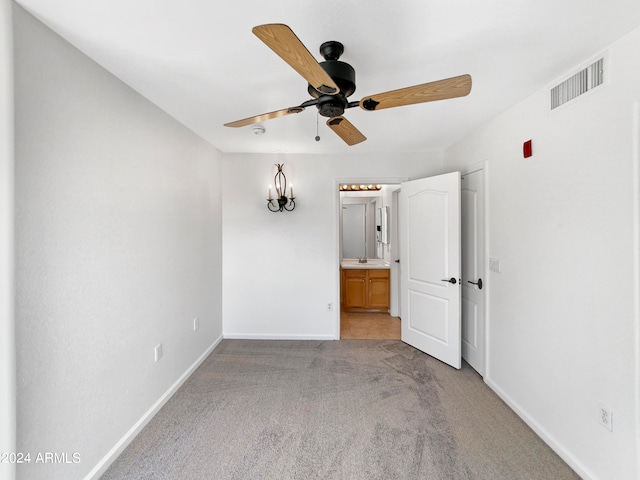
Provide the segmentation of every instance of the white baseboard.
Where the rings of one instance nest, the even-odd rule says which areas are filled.
[[[222,340],[223,336],[219,336],[207,349],[176,381],[156,402],[131,428],[116,444],[96,466],[85,476],[84,480],[97,480],[108,468],[116,459],[163,406],[209,355]]]
[[[223,339],[235,339],[258,340],[336,340],[335,336],[329,335],[289,335],[267,334],[243,334],[223,333]]]
[[[484,381],[541,439],[561,458],[584,480],[597,480],[597,478],[572,454],[553,436],[533,418],[516,402],[496,384],[486,377]]]

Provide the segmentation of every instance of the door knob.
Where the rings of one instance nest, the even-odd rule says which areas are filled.
[[[447,282],[448,282],[452,284],[456,284],[457,282],[455,278],[453,277],[449,278],[451,279],[443,279],[440,281]]]
[[[469,280],[468,283],[475,285],[477,285],[479,290],[481,290],[483,285],[482,279],[480,277],[477,282],[473,282]]]

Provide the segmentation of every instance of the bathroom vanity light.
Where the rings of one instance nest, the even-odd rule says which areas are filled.
[[[292,211],[295,207],[295,203],[293,193],[293,184],[290,185],[290,193],[289,197],[286,196],[287,180],[282,170],[283,164],[275,164],[278,170],[274,178],[275,191],[276,195],[275,202],[272,193],[272,185],[269,184],[267,204],[267,208],[272,212]]]
[[[341,192],[342,191],[376,191],[381,190],[382,186],[380,185],[376,185],[368,184],[370,185],[358,184],[340,184],[339,188]]]

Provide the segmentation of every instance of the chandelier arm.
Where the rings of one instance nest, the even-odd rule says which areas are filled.
[[[293,211],[295,208],[295,204],[294,197],[293,197],[289,199],[288,207],[289,206],[291,206],[291,208],[287,208],[287,206],[286,204],[283,208],[287,211]]]
[[[282,210],[278,208],[274,205],[272,200],[267,200],[267,208],[272,212],[277,212]]]

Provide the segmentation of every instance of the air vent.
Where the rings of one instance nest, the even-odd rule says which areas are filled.
[[[592,89],[602,84],[604,80],[604,59],[602,58],[551,89],[551,110],[556,108],[574,99]]]

